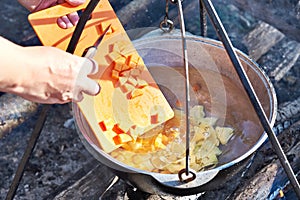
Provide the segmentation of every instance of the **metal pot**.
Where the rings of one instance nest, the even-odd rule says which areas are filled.
[[[219,156],[219,163],[215,168],[202,171],[196,173],[196,179],[191,182],[185,183],[179,181],[177,174],[164,174],[149,172],[134,168],[126,165],[113,158],[94,143],[94,136],[87,122],[77,106],[74,104],[74,114],[77,124],[80,136],[86,147],[95,158],[113,170],[116,174],[136,187],[148,193],[169,193],[177,195],[189,195],[216,188],[221,184],[220,180],[226,181],[228,174],[236,172],[263,143],[268,137],[261,126],[249,99],[243,89],[238,76],[235,71],[221,43],[214,40],[196,36],[190,35],[187,38],[187,43],[189,62],[193,69],[190,76],[191,84],[196,83],[201,79],[201,89],[199,94],[191,92],[191,102],[201,102],[210,114],[218,116],[224,125],[230,124],[238,130],[241,134],[235,136],[223,149],[224,153]],[[143,59],[146,65],[169,102],[173,106],[175,98],[184,101],[184,95],[180,85],[184,84],[184,77],[181,73],[174,69],[182,66],[181,43],[181,36],[168,34],[166,35],[151,34],[133,42],[135,47]],[[244,54],[237,50],[238,55],[269,120],[272,127],[274,125],[277,108],[277,104],[276,95],[272,84],[268,78],[259,67]]]

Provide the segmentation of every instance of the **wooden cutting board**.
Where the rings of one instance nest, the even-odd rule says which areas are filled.
[[[97,139],[96,145],[100,145],[104,151],[108,153],[118,148],[128,141],[134,141],[138,136],[172,118],[174,115],[173,111],[152,77],[141,58],[135,49],[108,0],[101,0],[95,9],[87,23],[78,44],[74,54],[81,56],[85,49],[93,44],[102,33],[107,26],[111,24],[110,29],[99,46],[98,51],[94,58],[99,63],[99,72],[91,77],[100,83],[101,89],[100,95],[95,96],[85,95],[83,101],[77,104],[85,117]],[[58,18],[75,11],[83,11],[89,2],[77,7],[73,7],[68,4],[61,4],[29,15],[29,20],[32,26],[44,46],[53,46],[65,50],[67,47],[75,27],[67,29],[60,28],[56,23]]]

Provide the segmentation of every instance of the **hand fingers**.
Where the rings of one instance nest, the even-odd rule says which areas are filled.
[[[82,4],[85,3],[85,0],[64,0],[67,2],[71,5],[73,6],[77,6]]]
[[[78,23],[79,19],[79,17],[77,13],[78,12],[74,12],[72,13],[71,13],[65,16],[63,16],[57,19],[57,23],[59,27],[64,29],[73,27],[74,26]]]
[[[63,21],[62,17],[61,17],[57,19],[57,23],[60,28],[66,29],[67,27],[66,23]]]
[[[65,29],[70,28],[74,26],[78,23],[79,19],[77,12],[73,12],[73,13],[68,14],[65,16],[61,16],[63,17],[58,18],[57,23],[59,27]],[[65,2],[67,2],[71,5],[73,6],[77,6],[82,4],[86,1],[84,0],[57,0],[57,4],[61,4]]]
[[[91,79],[87,78],[81,83],[82,91],[85,93],[89,95],[95,95],[99,94],[99,93],[101,89],[99,85],[96,81],[95,81]]]
[[[91,95],[97,95],[100,91],[101,88],[100,88],[99,84],[95,81],[89,78],[88,79],[88,75],[92,75],[97,73],[98,71],[98,64],[95,60],[91,59],[87,59],[82,69],[82,70],[84,81],[82,81],[83,85],[83,91],[88,94]]]
[[[86,58],[85,62],[84,63],[84,67],[80,70],[82,70],[82,73],[84,73],[88,75],[92,75],[97,73],[98,71],[98,64],[94,59]]]
[[[69,20],[72,24],[74,26],[78,23],[79,19],[79,16],[77,12],[74,12],[67,15],[67,16]]]
[[[73,100],[76,101],[81,101],[83,97],[82,96],[82,92],[83,92],[89,95],[97,95],[100,91],[101,88],[97,82],[89,78],[88,79],[88,75],[94,74],[98,72],[98,65],[96,61],[92,59],[87,59],[86,57],[83,63],[83,64],[76,80],[75,87],[74,95]]]
[[[62,28],[67,29],[65,28],[70,28],[74,26],[68,17],[69,16],[63,16],[57,19],[57,24]]]

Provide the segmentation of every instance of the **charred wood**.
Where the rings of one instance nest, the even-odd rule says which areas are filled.
[[[286,38],[280,42],[271,49],[270,50],[267,54],[261,57],[258,61],[258,62],[262,64],[265,70],[271,78],[278,82],[279,81],[283,78],[296,63],[300,55],[300,43],[296,42],[297,41],[290,40]]]
[[[300,19],[300,1],[286,0],[275,1],[269,0],[255,0],[251,1],[243,0],[228,0],[227,2],[232,4],[255,17],[260,19],[273,26],[292,39],[300,42],[300,33],[299,35],[300,25],[299,21]]]
[[[157,19],[161,16],[164,15],[165,6],[165,2],[164,1],[154,0],[149,1],[137,0],[133,0],[119,10],[116,13],[122,24],[126,30],[129,30],[134,28],[149,27]]]
[[[277,123],[283,124],[288,121],[289,121],[298,116],[300,116],[300,97],[292,101],[286,102],[280,105],[278,109],[276,121],[277,121]]]
[[[39,107],[37,103],[34,103],[26,100],[18,96],[11,94],[5,94],[1,96],[0,97],[0,139],[4,137],[5,135],[9,133],[15,128],[21,124],[27,119],[28,119],[36,113]]]
[[[254,174],[248,174],[248,179],[245,180],[240,188],[232,195],[232,199],[275,199],[278,194],[279,189],[285,188],[291,191],[284,191],[292,194],[290,195],[294,195],[285,173],[279,161],[273,152],[274,156],[270,164],[267,165],[263,168]],[[294,124],[288,129],[283,132],[279,137],[280,143],[287,144],[283,148],[296,175],[300,173],[300,157],[299,153],[300,149],[300,135],[299,137],[300,129],[300,120]],[[271,147],[269,143],[260,150],[259,154],[266,155],[266,150]],[[285,141],[289,139],[291,141]]]
[[[263,22],[260,22],[255,28],[244,37],[244,42],[248,49],[248,53],[250,58],[254,60],[258,60],[261,56],[267,52],[278,42],[282,39],[283,39],[284,35],[279,31],[270,25]]]
[[[86,199],[96,199],[104,192],[110,181],[114,176],[104,165],[101,165],[98,161],[94,160],[86,164],[69,179],[52,193],[48,195],[45,199],[80,199],[77,197],[86,197]]]

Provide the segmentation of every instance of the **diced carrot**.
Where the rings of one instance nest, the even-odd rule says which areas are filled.
[[[114,124],[113,120],[111,119],[108,119],[101,121],[98,123],[100,127],[102,130],[102,131],[106,131],[112,128],[113,128]]]
[[[125,64],[122,65],[122,71],[124,71],[130,69],[130,66],[125,63]]]
[[[99,28],[101,32],[101,34],[103,34],[105,30],[109,25],[108,23],[104,22],[102,22],[99,26]],[[107,32],[106,34],[108,35],[113,33],[113,32],[112,29],[113,31],[112,27],[112,25]]]
[[[118,135],[117,135],[113,137],[113,140],[116,145],[117,145],[121,144],[120,137],[119,139]]]
[[[115,124],[113,128],[112,129],[116,134],[120,134],[125,133],[119,126],[118,124]]]
[[[102,130],[102,131],[106,131],[107,129],[104,123],[104,121],[102,121],[98,123],[100,127]]]
[[[113,69],[119,71],[119,72],[122,71],[122,66],[123,64],[117,61],[114,61],[114,65]]]
[[[117,79],[118,81],[119,77],[119,72],[116,70],[112,70],[112,78]]]
[[[153,114],[155,115],[151,115],[151,124],[157,124],[159,122],[158,119],[158,114]]]
[[[132,125],[131,127],[132,129],[136,129],[138,127],[136,125]]]
[[[119,134],[114,137],[113,138],[114,143],[117,145],[124,144],[124,143],[132,141],[132,137],[130,135],[123,133],[121,134]]]
[[[113,52],[115,48],[116,47],[118,47],[114,44],[110,44],[108,47],[109,53]]]
[[[130,55],[126,57],[126,63],[125,61],[126,65],[128,65],[129,67],[131,60],[131,56],[133,55]]]

